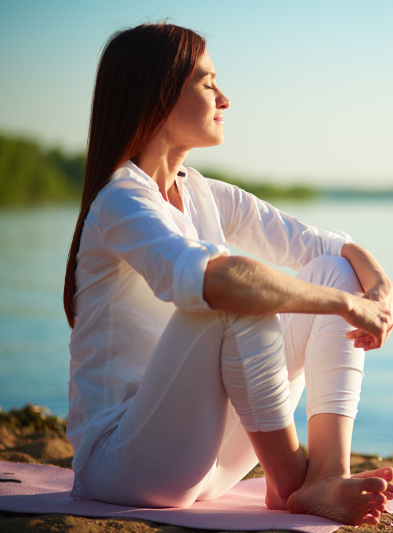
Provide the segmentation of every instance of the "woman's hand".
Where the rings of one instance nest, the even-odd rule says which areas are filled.
[[[262,315],[278,313],[300,313],[340,315],[351,325],[358,329],[347,334],[347,338],[355,339],[355,346],[368,350],[380,347],[386,340],[392,328],[393,316],[391,306],[392,296],[391,283],[388,279],[367,292],[367,297],[354,296],[344,291],[320,286],[293,278],[267,265],[249,258],[237,256],[221,256],[209,261],[205,272],[204,287],[204,299],[211,308],[242,315]],[[383,301],[374,301],[374,298],[383,298],[389,301],[388,305]]]
[[[347,243],[342,250],[342,255],[350,262],[356,273],[365,293],[362,298],[373,302],[381,304],[383,308],[381,318],[383,325],[381,333],[375,336],[365,328],[356,324],[357,329],[347,333],[346,337],[355,340],[355,347],[360,347],[367,350],[378,348],[386,341],[392,330],[392,321],[384,315],[386,308],[390,313],[390,318],[393,311],[393,284],[390,280],[381,266],[373,256],[368,251],[353,243]],[[355,324],[348,320],[348,322],[355,326]],[[385,324],[385,317],[387,321]]]
[[[368,290],[362,298],[354,297],[354,307],[342,317],[350,324],[358,328],[346,334],[346,338],[354,340],[354,346],[361,348],[367,351],[381,347],[389,336],[393,328],[393,315],[392,311],[393,293],[392,283],[390,281],[383,286],[376,286]]]

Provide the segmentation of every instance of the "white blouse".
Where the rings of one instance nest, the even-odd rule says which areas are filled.
[[[109,183],[100,192],[92,204],[83,228],[76,270],[76,318],[70,344],[71,359],[69,389],[69,412],[67,435],[73,446],[75,454],[73,463],[76,479],[73,496],[83,497],[83,489],[78,490],[77,474],[83,466],[93,445],[107,432],[117,426],[137,390],[156,345],[176,307],[196,312],[210,309],[202,297],[204,273],[208,261],[221,255],[229,255],[227,243],[277,265],[285,265],[299,270],[312,259],[321,255],[340,255],[342,247],[349,239],[329,231],[320,234],[316,227],[296,219],[232,185],[205,178],[192,168],[182,168],[186,176],[177,180],[184,207],[184,214],[163,199],[156,183],[133,163],[127,162],[114,173]]]

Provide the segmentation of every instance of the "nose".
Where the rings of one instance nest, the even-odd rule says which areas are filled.
[[[229,99],[220,91],[219,95],[217,96],[216,103],[218,109],[227,109],[230,107],[231,103]]]

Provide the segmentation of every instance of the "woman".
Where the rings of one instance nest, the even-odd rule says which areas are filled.
[[[187,506],[198,499],[215,499],[228,490],[260,461],[267,477],[267,504],[269,508],[316,514],[350,524],[375,524],[393,488],[391,468],[364,474],[362,478],[349,478],[350,437],[359,397],[364,351],[381,346],[392,328],[392,284],[371,254],[331,232],[322,233],[235,187],[206,178],[181,165],[191,148],[218,145],[223,141],[223,111],[231,105],[216,83],[216,74],[202,38],[190,30],[167,24],[138,26],[115,34],[108,42],[100,60],[93,103],[83,201],[68,260],[64,294],[65,309],[71,328],[71,373],[69,395],[68,437],[74,446],[75,498],[92,498],[125,505],[158,507]],[[299,445],[292,416],[306,380],[308,389],[309,448],[307,461]],[[244,257],[229,257],[227,242],[274,262],[302,270],[296,280],[266,265]]]

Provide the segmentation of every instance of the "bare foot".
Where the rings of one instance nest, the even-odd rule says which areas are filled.
[[[344,524],[357,525],[365,524],[374,525],[378,524],[380,513],[385,509],[386,496],[381,493],[387,489],[387,482],[379,477],[347,478],[339,476],[335,477],[308,479],[300,489],[288,498],[288,510],[293,513],[318,515]]]
[[[383,492],[388,500],[393,500],[393,483],[389,483],[393,481],[393,468],[389,467],[382,467],[375,470],[366,471],[356,474],[354,474],[350,477],[355,478],[359,478],[376,477],[384,479],[388,483],[387,489]]]
[[[304,481],[304,478],[297,481],[297,485],[288,486],[288,483],[280,484],[279,482],[270,479],[265,471],[266,485],[266,489],[265,504],[269,510],[288,510],[288,499],[292,493],[293,493],[297,490],[300,490]]]
[[[285,498],[280,497],[276,490],[272,489],[272,485],[266,480],[267,485],[265,501],[266,506],[270,510],[288,510],[287,503],[287,497]]]

